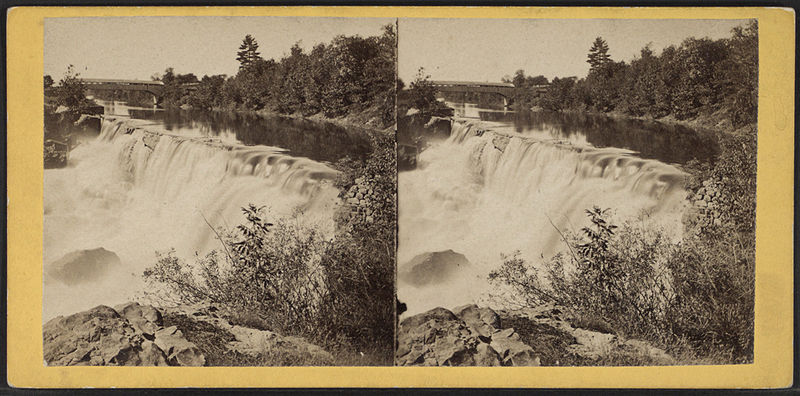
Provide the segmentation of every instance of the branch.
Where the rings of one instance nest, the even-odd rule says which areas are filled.
[[[234,265],[234,261],[230,252],[226,244],[218,232],[210,223],[201,211],[200,212],[201,216],[205,222],[209,227],[215,234],[225,250],[227,256],[232,264],[230,265]]]

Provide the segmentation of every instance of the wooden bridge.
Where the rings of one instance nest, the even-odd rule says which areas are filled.
[[[158,104],[163,100],[164,84],[160,81],[134,80],[112,79],[85,78],[80,79],[88,91],[143,91],[152,94],[154,99],[154,104]],[[182,88],[189,91],[197,90],[197,84],[183,84]]]
[[[491,93],[503,97],[504,107],[508,108],[513,99],[516,87],[510,83],[481,82],[459,81],[431,81],[431,84],[440,92],[478,93]],[[538,85],[533,87],[539,96],[547,92],[548,85]]]

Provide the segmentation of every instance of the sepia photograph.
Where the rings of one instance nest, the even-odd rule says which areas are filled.
[[[397,93],[398,203],[397,293],[399,301],[396,364],[400,366],[662,366],[748,364],[754,362],[756,154],[759,74],[758,22],[754,19],[398,19],[398,89]]]
[[[384,366],[393,364],[395,335],[396,152],[395,148],[396,18],[207,16],[44,18],[44,195],[42,340],[45,366]]]

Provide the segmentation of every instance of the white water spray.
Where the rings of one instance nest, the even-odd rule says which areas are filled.
[[[461,304],[476,302],[488,291],[487,274],[501,263],[501,255],[519,250],[527,261],[536,263],[562,249],[564,245],[557,229],[577,231],[588,222],[584,211],[595,206],[614,209],[616,222],[631,219],[645,212],[650,221],[679,235],[681,228],[681,217],[686,204],[686,194],[683,188],[685,174],[676,168],[658,161],[638,158],[630,151],[612,148],[597,148],[552,140],[534,138],[486,130],[487,122],[454,122],[451,137],[446,141],[432,146],[420,154],[418,169],[399,174],[399,231],[398,264],[400,269],[417,254],[451,249],[465,255],[472,264],[460,278],[446,284],[422,287],[398,284],[398,297],[408,305],[408,316],[439,306],[451,308]]]
[[[280,149],[266,146],[243,146],[206,138],[193,138],[150,132],[140,121],[125,119],[106,119],[98,138],[72,150],[68,168],[46,170],[44,178],[44,266],[71,251],[101,247],[119,254],[122,265],[99,282],[67,286],[55,280],[45,280],[44,321],[57,315],[69,314],[101,304],[110,305],[126,301],[143,288],[142,270],[155,263],[155,252],[175,248],[177,255],[191,261],[196,253],[201,255],[220,246],[204,217],[215,227],[233,227],[242,222],[241,208],[251,203],[267,207],[272,217],[287,216],[298,210],[302,211],[302,218],[324,233],[333,233],[333,217],[338,191],[331,184],[337,172],[324,164],[304,158],[293,157]]]

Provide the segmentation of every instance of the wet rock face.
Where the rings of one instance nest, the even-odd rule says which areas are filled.
[[[102,278],[112,269],[120,265],[120,258],[114,253],[101,247],[94,249],[75,251],[67,254],[46,266],[46,277],[60,281],[68,285],[74,285],[98,280]]]
[[[446,282],[465,270],[471,264],[465,256],[452,250],[445,251],[425,253],[418,255],[402,266],[398,273],[398,278],[402,281],[417,287]]]
[[[401,322],[398,337],[397,364],[403,366],[538,366],[540,363],[532,348],[521,341],[519,335],[511,328],[499,331],[496,327],[500,325],[499,316],[489,308],[479,308],[473,304],[457,308],[455,313],[443,308],[438,308],[407,318]]]
[[[161,329],[162,319],[161,313],[153,307],[141,305],[137,303],[126,303],[113,308],[101,305],[92,309],[65,317],[61,316],[53,319],[44,325],[43,334],[44,357],[47,364],[53,366],[87,365],[102,366],[161,366],[174,365],[203,366],[206,360],[198,348],[183,337],[179,330],[171,328]]]

